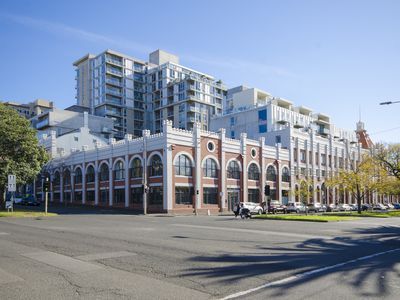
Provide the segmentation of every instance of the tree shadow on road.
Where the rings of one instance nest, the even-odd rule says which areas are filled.
[[[400,260],[400,251],[394,249],[400,249],[400,227],[386,226],[369,229],[359,229],[348,231],[350,235],[325,239],[321,238],[314,238],[298,243],[294,242],[291,246],[278,246],[268,247],[260,245],[250,248],[250,253],[225,254],[214,256],[197,256],[190,260],[204,263],[205,267],[191,269],[183,276],[191,276],[196,277],[200,280],[206,280],[215,284],[224,284],[228,285],[242,280],[261,279],[264,283],[272,279],[272,281],[337,264],[373,254],[392,250],[396,251],[386,254],[392,257],[383,261],[375,259],[360,260],[338,268],[334,268],[307,276],[298,276],[293,280],[285,283],[279,284],[279,288],[274,290],[276,296],[289,293],[291,289],[304,283],[319,279],[331,274],[342,275],[341,272],[352,272],[351,279],[340,283],[355,287],[360,296],[383,297],[390,292],[386,279],[389,272],[400,278],[400,274],[395,267]],[[375,290],[367,292],[363,288],[367,282],[371,283],[375,279]],[[232,293],[236,291],[233,285]]]

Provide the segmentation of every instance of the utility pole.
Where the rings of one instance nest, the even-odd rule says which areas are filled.
[[[388,105],[398,103],[400,103],[400,101],[385,101],[387,102],[382,102],[378,104],[380,105]]]

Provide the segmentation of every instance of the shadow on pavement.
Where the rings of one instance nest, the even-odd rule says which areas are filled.
[[[284,273],[294,275],[355,259],[377,253],[400,248],[400,227],[387,226],[370,229],[358,229],[347,232],[351,234],[356,234],[357,238],[348,236],[329,239],[309,239],[300,243],[295,243],[293,247],[267,247],[257,246],[252,253],[229,255],[224,254],[216,256],[198,256],[191,259],[191,261],[202,262],[208,267],[190,269],[184,276],[191,276],[206,278],[216,284],[231,284],[236,281],[254,278],[259,278],[265,275],[274,275],[278,278]],[[360,296],[383,297],[389,292],[387,283],[385,279],[387,273],[395,273],[400,279],[400,275],[395,266],[400,260],[400,250],[388,254],[392,258],[383,262],[375,259],[359,261],[350,266],[352,272],[356,271],[356,276],[347,281],[340,282],[344,285],[351,285],[357,289]],[[336,268],[305,277],[300,276],[295,280],[281,284],[274,292],[276,296],[289,294],[291,289],[304,283],[319,279],[330,274],[343,272],[343,268]],[[374,293],[366,293],[362,289],[367,282],[376,281],[376,287]]]

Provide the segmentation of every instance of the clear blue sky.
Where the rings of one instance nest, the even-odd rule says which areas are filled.
[[[7,101],[29,102],[37,98],[46,98],[54,101],[58,107],[63,108],[75,103],[75,87],[73,61],[90,52],[95,54],[109,48],[146,60],[150,51],[160,48],[179,55],[182,64],[221,79],[230,87],[241,84],[264,89],[273,95],[289,99],[297,105],[303,105],[329,115],[336,125],[343,128],[353,129],[359,117],[359,108],[366,127],[374,141],[399,142],[400,124],[400,103],[387,106],[378,106],[379,101],[400,100],[400,1],[350,1],[323,1],[250,1],[182,1],[82,1],[32,1],[2,0],[0,4],[0,55],[1,59],[0,80],[0,100]]]

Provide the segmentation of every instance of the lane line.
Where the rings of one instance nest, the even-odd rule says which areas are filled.
[[[203,229],[218,230],[235,232],[254,233],[256,234],[271,235],[290,237],[293,237],[309,239],[332,239],[335,237],[327,236],[313,235],[297,233],[277,232],[278,231],[256,230],[252,229],[234,228],[223,227],[209,226],[194,225],[184,224],[172,224],[173,226],[182,227],[194,228]]]
[[[119,252],[114,252],[98,253],[85,255],[77,256],[75,258],[80,260],[87,261],[91,261],[104,259],[111,258],[117,258],[122,257],[133,256],[137,255],[136,253],[125,251],[117,251]]]
[[[96,271],[103,268],[95,264],[90,263],[86,262],[67,256],[52,252],[46,251],[38,251],[40,252],[26,253],[21,254],[21,255],[48,265],[77,274],[90,271]]]
[[[4,232],[0,232],[0,235],[9,235],[9,233]]]
[[[279,280],[267,283],[257,287],[243,291],[232,294],[220,299],[221,300],[225,300],[232,299],[247,295],[254,292],[270,287],[276,286],[300,279],[301,279],[323,272],[330,270],[348,265],[353,263],[370,259],[379,256],[395,252],[400,250],[400,248],[394,249],[369,255],[333,265],[309,271]]]

